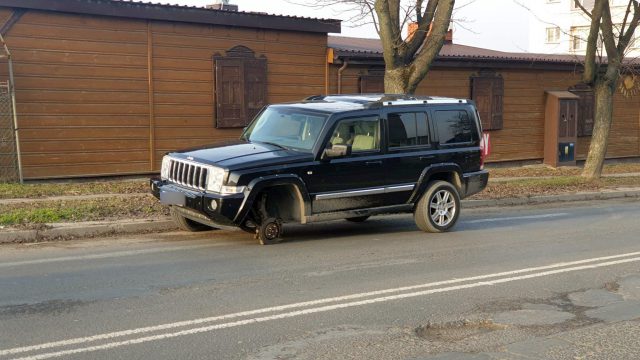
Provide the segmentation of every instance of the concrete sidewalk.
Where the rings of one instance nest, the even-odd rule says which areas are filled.
[[[62,239],[85,238],[121,234],[170,231],[177,228],[170,218],[158,218],[126,220],[45,224],[41,229],[0,229],[0,243],[23,243],[47,241]],[[606,190],[599,192],[587,192],[557,195],[483,200],[462,200],[462,209],[485,208],[507,206],[535,205],[566,202],[605,200],[631,198],[640,198],[640,186],[631,188],[618,188],[614,190]]]

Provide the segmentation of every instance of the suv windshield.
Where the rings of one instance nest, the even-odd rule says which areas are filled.
[[[310,152],[314,145],[328,116],[316,113],[306,112],[303,110],[290,107],[279,107],[269,107],[258,116],[242,135],[242,139],[254,142],[266,143],[276,145],[284,148],[297,150],[306,152]]]

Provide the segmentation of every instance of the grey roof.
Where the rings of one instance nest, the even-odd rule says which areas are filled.
[[[147,2],[127,0],[0,0],[0,6],[81,14],[97,15],[130,18],[220,25],[285,30],[324,33],[333,32],[338,34],[341,30],[341,20],[329,19],[319,19],[304,17],[277,15],[253,12],[210,9],[202,7]]]
[[[505,52],[451,43],[445,43],[442,48],[439,55],[440,59],[494,60],[505,61],[515,61],[578,64],[583,62],[584,57],[576,55],[564,55],[523,53]],[[381,43],[379,39],[371,39],[337,36],[329,36],[328,42],[328,46],[334,49],[334,54],[338,57],[350,57],[380,58],[383,52]]]

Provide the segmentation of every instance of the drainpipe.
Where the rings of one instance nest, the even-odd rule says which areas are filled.
[[[348,60],[346,58],[343,62],[342,68],[341,66],[338,71],[338,76],[337,93],[340,94],[342,93],[342,75],[343,71],[347,68],[348,64]]]
[[[5,42],[4,37],[0,33],[0,41],[5,52],[7,57],[9,76],[9,88],[12,103],[12,107],[15,139],[16,148],[18,165],[19,180],[22,185],[23,179],[22,163],[20,145],[18,129],[17,116],[17,109],[15,95],[15,88],[12,59],[12,56]]]

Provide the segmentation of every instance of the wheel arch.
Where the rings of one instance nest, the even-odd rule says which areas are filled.
[[[409,200],[410,203],[416,203],[428,188],[429,183],[439,180],[446,181],[452,184],[457,190],[460,195],[464,194],[463,172],[461,167],[454,163],[443,163],[441,164],[434,164],[424,169],[421,174],[414,190]]]
[[[293,219],[298,220],[302,223],[304,223],[307,215],[311,214],[311,200],[307,190],[306,185],[297,175],[289,174],[287,175],[275,175],[257,178],[253,180],[248,184],[245,198],[234,220],[235,223],[241,223],[245,221],[260,194],[273,189],[280,189],[277,191],[284,191],[283,188],[290,192],[297,208],[292,215]],[[286,201],[283,198],[278,201]]]

